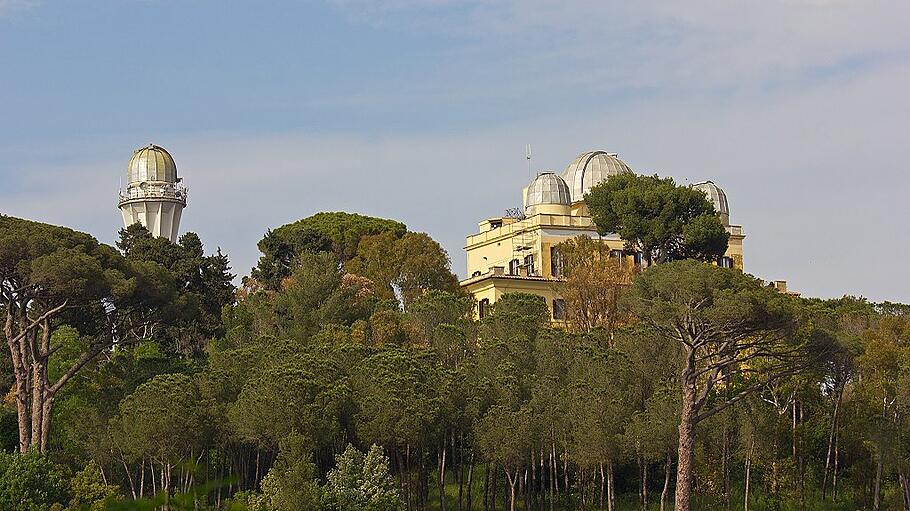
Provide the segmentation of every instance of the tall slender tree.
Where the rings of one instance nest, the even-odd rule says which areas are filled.
[[[631,301],[635,315],[667,341],[667,349],[680,349],[682,362],[679,378],[681,401],[675,510],[690,511],[695,458],[696,431],[699,423],[762,388],[770,381],[791,375],[803,369],[826,348],[812,343],[818,339],[799,330],[793,299],[736,270],[722,268],[692,260],[666,264],[646,271],[636,279]],[[730,386],[736,384],[730,392],[714,392],[719,386]]]

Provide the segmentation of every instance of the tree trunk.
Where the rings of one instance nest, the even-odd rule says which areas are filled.
[[[843,391],[843,386],[841,386],[837,392],[834,409],[832,415],[831,426],[830,426],[823,480],[822,493],[823,501],[826,500],[829,474],[832,462],[833,447],[837,429],[837,424],[840,404],[842,399]]]
[[[518,476],[517,469],[515,475],[511,474],[508,470],[504,470],[510,489],[509,500],[509,507],[510,511],[515,511],[516,507],[516,485],[518,481]]]
[[[883,471],[883,456],[879,455],[876,464],[876,471],[874,483],[873,498],[873,511],[880,511],[881,507],[881,482]]]
[[[150,477],[152,484],[152,495],[157,497],[158,489],[157,482],[154,470],[154,461],[150,459],[149,465]]]
[[[137,498],[137,495],[135,486],[131,471],[121,455],[120,460],[127,476],[131,494],[134,500]]]
[[[453,466],[457,468],[457,475],[459,488],[458,491],[458,504],[457,511],[463,511],[464,478],[464,455],[463,451],[464,445],[464,440],[462,435],[460,435],[460,447],[462,448],[457,451],[455,449],[454,440],[454,434],[453,437]],[[455,459],[455,453],[457,452],[457,459]]]
[[[566,445],[563,450],[563,467],[564,487],[566,491],[567,503],[569,502],[570,496],[570,492],[568,491],[569,485],[569,478],[568,463],[569,459]]]
[[[899,476],[900,489],[901,489],[902,502],[904,511],[910,510],[910,482],[908,479],[907,474],[902,472]]]
[[[474,468],[475,464],[474,453],[472,449],[470,457],[467,480],[467,484],[466,505],[468,511],[473,511],[472,500],[473,478]]]
[[[526,467],[524,470],[523,485],[524,486],[523,491],[524,498],[525,510],[531,510],[530,499],[530,484],[528,468]]]
[[[679,438],[677,470],[677,476],[674,511],[691,511],[691,500],[692,482],[694,470],[695,428],[695,412],[694,408],[696,396],[694,387],[685,380],[689,378],[683,377],[682,404],[678,432]]]
[[[639,508],[643,510],[644,508],[643,487],[644,487],[643,464],[642,456],[638,455],[636,457],[636,463],[638,471],[639,487],[638,486],[639,500]]]
[[[754,446],[754,439],[750,439],[750,446],[746,457],[744,471],[744,505],[743,507],[744,511],[749,511],[750,484],[752,457]]]
[[[531,478],[528,482],[528,494],[536,497],[537,483],[538,482],[537,475],[537,466],[535,462],[535,451],[532,447],[530,455],[530,462]],[[530,503],[526,504],[526,509],[530,510],[531,508]]]
[[[445,490],[445,470],[447,449],[445,440],[444,439],[441,448],[441,453],[438,454],[438,477],[439,499],[440,511],[445,511],[446,507]]]
[[[605,478],[606,480],[605,473],[603,463],[599,463],[600,485],[599,508],[603,511],[604,509],[605,495],[606,487]]]
[[[484,511],[489,511],[490,507],[489,502],[489,497],[490,475],[490,465],[489,461],[486,465],[485,475],[484,482],[484,494],[483,498],[484,506]]]
[[[494,469],[491,475],[491,492],[490,499],[491,505],[490,507],[491,511],[496,511],[496,494],[498,475],[498,471]]]
[[[551,442],[550,465],[550,504],[549,506],[551,511],[554,509],[555,501],[555,496],[559,491],[558,484],[557,469],[555,453],[555,442]]]
[[[792,456],[795,462],[798,456],[797,443],[797,399],[793,399],[791,406],[792,410],[791,431]]]
[[[399,477],[399,484],[401,488],[402,496],[406,498],[407,492],[407,485],[405,477],[405,465],[403,456],[399,447],[395,447],[395,453]]]
[[[803,403],[801,399],[799,402],[797,422],[797,444],[799,455],[797,459],[798,463],[799,483],[799,494],[801,506],[805,508],[805,463],[804,450],[802,449],[801,426],[803,423]]]
[[[16,398],[19,435],[19,451],[23,454],[27,453],[31,440],[30,415],[28,411],[29,405],[29,401],[28,392],[25,388],[26,379],[22,379],[22,383],[17,385],[17,391]]]
[[[38,360],[33,360],[31,381],[32,385],[31,408],[31,431],[30,435],[31,439],[30,445],[36,448],[40,453],[41,435],[41,429],[43,420],[44,398],[44,392],[46,388],[42,374],[42,366]]]
[[[614,470],[612,460],[608,461],[607,468],[607,490],[608,496],[607,501],[608,511],[614,511],[616,507],[615,499],[616,501]]]
[[[835,435],[834,458],[834,465],[832,473],[832,501],[836,502],[838,495],[837,491],[838,489],[837,482],[838,484],[839,458],[839,435]]]
[[[722,467],[723,489],[724,507],[725,511],[729,511],[731,503],[730,498],[730,448],[730,435],[728,422],[724,422],[722,433]],[[729,379],[727,379],[726,390],[729,395]]]
[[[642,509],[645,510],[647,509],[649,497],[648,494],[648,463],[646,459],[643,459],[642,482]]]
[[[672,452],[668,450],[666,458],[665,473],[665,478],[661,494],[660,501],[660,511],[665,511],[665,503],[669,488],[670,478],[672,463]]]

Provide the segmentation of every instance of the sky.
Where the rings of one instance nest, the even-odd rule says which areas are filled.
[[[910,228],[910,168],[910,1],[791,0],[651,2],[508,0],[368,0],[242,2],[233,0],[0,0],[0,213],[69,226],[112,244],[122,221],[116,206],[117,188],[133,150],[152,142],[168,148],[191,192],[180,230],[198,232],[209,250],[223,249],[239,275],[247,274],[258,258],[256,243],[268,229],[322,211],[348,211],[397,219],[443,243],[459,276],[465,274],[464,237],[477,229],[477,222],[521,205],[521,190],[530,179],[524,147],[531,143],[533,171],[562,169],[580,152],[598,149],[616,153],[637,172],[670,176],[682,184],[711,179],[727,191],[733,223],[745,226],[745,271],[769,280],[781,279],[806,296],[863,295],[873,300],[910,301]]]

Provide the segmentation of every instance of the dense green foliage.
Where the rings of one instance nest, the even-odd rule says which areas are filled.
[[[378,235],[389,232],[395,240],[402,237],[407,230],[405,224],[395,221],[342,212],[322,212],[269,231],[257,245],[263,254],[257,266],[252,272],[252,276],[263,284],[273,288],[278,287],[282,279],[289,275],[298,262],[297,258],[304,253],[330,252],[342,263],[355,257],[361,240],[364,236]]]
[[[205,254],[195,234],[170,245],[133,226],[121,233],[120,253],[71,230],[9,220],[0,225],[0,238],[30,245],[29,250],[1,246],[5,294],[10,295],[10,276],[38,284],[32,318],[51,296],[74,305],[35,329],[38,346],[45,326],[53,353],[46,368],[49,381],[60,379],[86,351],[104,345],[55,395],[46,453],[1,454],[0,509],[156,509],[246,509],[250,511],[448,509],[622,509],[672,507],[680,466],[690,461],[694,509],[772,509],[902,509],[910,495],[910,309],[896,304],[871,304],[861,299],[811,300],[779,294],[746,274],[690,260],[665,263],[636,274],[633,283],[608,287],[617,295],[597,310],[600,318],[577,332],[551,326],[547,304],[537,296],[518,293],[503,295],[483,320],[474,320],[472,300],[458,291],[444,251],[428,236],[355,215],[331,214],[302,224],[330,242],[299,241],[276,280],[232,293],[226,257]],[[9,361],[0,367],[7,410],[0,420],[3,445],[17,450],[16,379]],[[79,260],[95,268],[67,269],[62,262],[75,251]],[[87,271],[100,282],[62,282]],[[583,264],[581,249],[568,264]],[[689,419],[692,437],[679,433]],[[584,267],[593,279],[600,265]]]
[[[20,455],[0,452],[0,509],[12,511],[45,511],[54,504],[65,504],[67,496],[66,481],[60,470],[48,459],[34,453]]]
[[[646,261],[656,263],[689,258],[712,261],[723,255],[727,249],[728,235],[713,206],[701,191],[676,184],[672,178],[625,173],[613,177],[593,187],[584,198],[600,234],[617,233],[626,243],[626,251],[642,252]]]

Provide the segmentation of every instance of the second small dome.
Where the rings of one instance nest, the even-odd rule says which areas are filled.
[[[540,172],[535,179],[529,184],[525,191],[525,208],[527,209],[543,205],[556,205],[567,206],[571,204],[571,194],[568,186],[564,180],[551,171]]]

